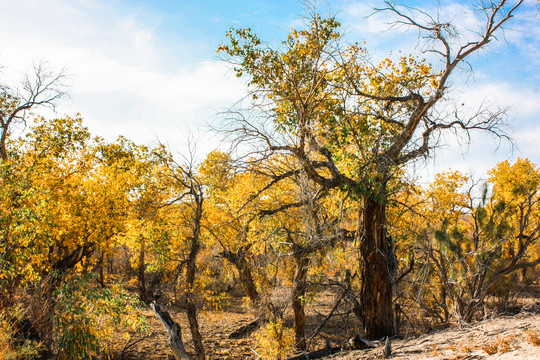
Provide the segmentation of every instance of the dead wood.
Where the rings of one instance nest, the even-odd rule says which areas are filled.
[[[325,348],[295,356],[287,359],[288,360],[307,360],[324,358],[325,357],[336,353],[340,351],[341,351],[341,347],[325,347]]]
[[[169,337],[170,341],[169,345],[173,352],[174,356],[176,360],[192,360],[191,356],[185,351],[184,345],[182,339],[181,328],[179,324],[172,320],[170,314],[166,311],[161,309],[157,303],[153,302],[152,301],[151,306],[155,313],[169,333]]]
[[[229,335],[229,339],[238,339],[249,335],[258,329],[261,325],[262,320],[258,319],[247,324],[242,326],[233,332]]]
[[[391,341],[390,343],[389,337],[387,337],[385,343],[383,351],[383,356],[386,360],[387,359],[392,357],[391,345]]]
[[[361,338],[357,335],[349,339],[348,343],[351,349],[357,350],[361,350],[370,348],[374,348],[378,346],[378,342],[372,341],[365,339]]]

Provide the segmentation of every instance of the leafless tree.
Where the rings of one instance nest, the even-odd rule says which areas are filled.
[[[29,111],[43,106],[48,107],[55,108],[57,102],[62,98],[67,96],[67,76],[65,70],[58,72],[52,71],[46,62],[42,61],[33,65],[32,73],[26,75],[21,83],[19,88],[10,87],[6,84],[0,83],[0,156],[3,162],[8,159],[7,142],[8,137],[16,124],[21,123],[26,124],[26,117]]]

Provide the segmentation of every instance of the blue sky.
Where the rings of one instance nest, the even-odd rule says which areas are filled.
[[[237,79],[218,58],[216,50],[230,27],[250,27],[269,43],[276,44],[285,37],[289,29],[300,25],[303,5],[295,0],[211,0],[187,1],[97,0],[0,0],[0,59],[2,82],[16,83],[35,61],[46,60],[55,68],[66,67],[71,76],[71,98],[62,102],[57,110],[61,115],[80,112],[93,132],[111,141],[121,134],[140,143],[152,143],[158,139],[169,142],[174,150],[185,150],[186,136],[191,131],[198,140],[199,153],[203,154],[219,144],[219,139],[205,131],[206,125],[219,120],[215,115],[241,98],[245,90],[245,84]],[[496,143],[486,136],[475,135],[468,153],[463,154],[453,138],[446,139],[449,146],[442,149],[434,159],[423,165],[421,172],[431,174],[442,169],[451,167],[481,175],[499,160],[524,155],[540,165],[540,24],[537,3],[528,0],[506,33],[506,40],[492,43],[487,51],[472,59],[474,73],[456,79],[451,96],[473,108],[486,99],[496,106],[510,107],[514,139],[520,149],[512,154],[504,144],[495,153]],[[366,18],[373,6],[383,6],[381,1],[329,0],[321,3],[321,12],[335,11],[351,41],[366,41],[368,49],[377,57],[387,56],[389,50],[418,51],[414,34],[399,32],[386,32],[388,19],[381,16]],[[460,14],[469,2],[459,1],[441,1],[441,14],[464,28],[475,26],[478,20],[473,13]],[[429,11],[436,9],[436,1],[409,2]]]

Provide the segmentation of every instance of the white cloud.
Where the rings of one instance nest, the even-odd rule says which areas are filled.
[[[390,17],[384,13],[374,14],[374,4],[369,2],[355,2],[347,4],[343,12],[343,13],[348,25],[356,32],[367,35],[381,35],[389,26]]]
[[[463,132],[461,138],[451,133],[446,133],[443,140],[444,146],[436,150],[433,158],[423,163],[417,164],[416,172],[424,181],[428,181],[437,173],[450,168],[474,175],[477,178],[486,176],[487,170],[493,168],[497,162],[518,157],[527,157],[536,164],[540,164],[540,128],[537,124],[540,116],[540,106],[538,90],[526,85],[519,86],[515,84],[506,82],[485,82],[472,84],[468,87],[460,87],[451,93],[452,103],[457,105],[463,118],[474,113],[482,104],[491,106],[494,111],[497,107],[508,108],[509,120],[509,134],[517,147],[513,149],[510,142],[498,139],[487,133],[478,131],[470,133],[470,143]]]
[[[486,101],[497,106],[509,108],[512,117],[517,118],[528,118],[540,114],[540,104],[538,90],[534,88],[533,84],[518,84],[506,82],[488,81],[483,81],[466,88],[462,89],[457,97],[457,101],[470,105],[476,108],[482,103]]]
[[[526,130],[522,130],[517,132],[515,136],[516,141],[520,144],[519,151],[519,156],[527,157],[538,165],[540,164],[540,125],[537,125]],[[540,116],[537,116],[537,120],[540,117]]]
[[[72,114],[80,111],[94,132],[110,139],[122,134],[138,142],[150,142],[158,135],[172,143],[184,140],[188,127],[194,130],[214,119],[215,112],[242,98],[245,86],[227,72],[225,65],[215,61],[207,61],[196,64],[181,63],[178,59],[179,49],[186,51],[182,45],[166,43],[158,35],[162,19],[139,8],[127,7],[122,2],[99,0],[28,0],[24,1],[0,0],[0,45],[0,63],[6,67],[2,73],[3,79],[15,79],[31,66],[33,60],[45,59],[58,68],[66,65],[73,76],[72,102],[63,102],[58,112]],[[513,108],[512,114],[518,124],[531,124],[540,112],[537,89],[523,84],[488,81],[490,75],[483,76],[482,70],[477,70],[478,83],[466,88],[457,82],[455,99],[475,108],[487,97],[492,103]],[[368,44],[396,43],[395,51],[415,44],[390,32],[381,34],[388,26],[388,15],[370,16],[372,7],[364,2],[348,2],[339,16],[345,19],[344,27],[368,40]],[[459,2],[442,7],[445,19],[454,18],[461,27],[468,28],[476,26],[478,20],[475,14],[458,15],[463,9]],[[528,154],[528,148],[537,149],[536,142],[520,135],[527,132],[518,127],[516,138],[524,155]],[[539,52],[538,42],[522,41],[518,32],[509,32],[523,48],[530,47],[529,57]],[[489,150],[475,150],[475,154],[482,152],[482,157],[488,157],[494,146],[483,139],[481,146],[489,145]],[[530,37],[540,39],[540,29],[532,27],[529,32]],[[203,135],[201,142],[208,142],[214,141]],[[456,151],[458,162],[464,162],[460,154]],[[534,159],[540,164],[540,155]]]
[[[0,31],[0,62],[5,68],[5,76],[12,81],[27,71],[33,61],[44,59],[58,68],[67,65],[68,71],[72,76],[72,100],[63,102],[57,110],[61,113],[81,112],[91,129],[99,135],[111,139],[121,134],[139,142],[150,142],[157,136],[172,142],[183,140],[188,127],[195,131],[213,119],[215,111],[238,100],[243,95],[243,86],[229,74],[226,66],[218,62],[210,61],[189,65],[178,62],[165,48],[159,45],[154,31],[161,19],[154,18],[149,20],[139,9],[120,7],[119,3],[110,3],[96,0],[86,1],[55,1],[49,0],[17,2],[0,0],[0,6],[3,10],[0,19],[3,25]]]

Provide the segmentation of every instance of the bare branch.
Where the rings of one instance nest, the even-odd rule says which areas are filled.
[[[43,106],[55,109],[56,103],[62,98],[67,96],[67,87],[66,83],[67,77],[65,69],[59,72],[55,72],[49,69],[49,65],[43,61],[33,65],[33,74],[27,74],[22,82],[20,90],[12,89],[4,85],[0,85],[0,155],[3,162],[8,159],[7,147],[7,140],[12,128],[15,123],[21,123],[26,124],[26,115],[29,110],[38,108]]]

